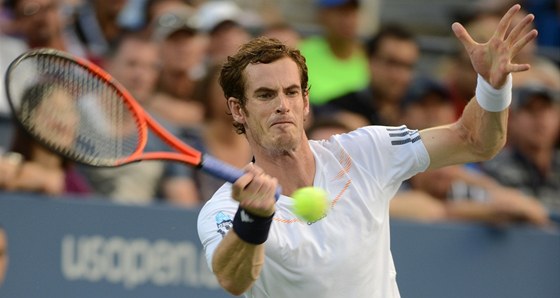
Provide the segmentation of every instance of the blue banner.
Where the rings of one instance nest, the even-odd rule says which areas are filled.
[[[221,289],[207,267],[196,229],[198,210],[186,210],[163,205],[137,206],[118,205],[101,199],[82,200],[67,198],[52,198],[36,195],[0,193],[0,223],[7,233],[10,259],[6,278],[0,289],[0,298],[127,298],[182,297],[211,298],[232,297]],[[393,220],[391,224],[391,242],[393,256],[398,273],[397,278],[402,298],[474,298],[524,298],[528,297],[549,298],[560,298],[560,234],[557,229],[548,231],[522,226],[495,228],[476,224],[454,223],[425,224]]]
[[[5,282],[0,291],[0,297],[20,298],[73,297],[87,298],[130,297],[232,297],[223,291],[208,268],[198,239],[196,227],[197,210],[184,210],[163,206],[140,207],[130,206],[121,206],[97,200],[66,200],[20,195],[4,195],[0,200],[0,221],[7,233],[10,260]]]

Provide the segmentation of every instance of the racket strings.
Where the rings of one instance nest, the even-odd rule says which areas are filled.
[[[10,80],[9,97],[16,116],[23,126],[32,134],[54,150],[75,160],[93,165],[110,166],[135,152],[140,142],[137,120],[132,111],[115,86],[85,67],[67,58],[51,55],[35,55],[26,57],[11,69],[10,75],[18,80]]]

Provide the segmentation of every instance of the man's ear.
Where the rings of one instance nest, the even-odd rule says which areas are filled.
[[[309,96],[309,92],[305,92],[303,97],[304,103],[304,117],[308,118],[310,114],[310,105]]]
[[[233,97],[231,97],[227,99],[227,103],[230,111],[235,122],[241,123],[245,123],[245,114],[240,102],[238,98]]]

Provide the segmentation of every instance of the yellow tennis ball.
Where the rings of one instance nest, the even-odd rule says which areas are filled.
[[[328,210],[329,206],[329,201],[327,195],[325,191],[319,188],[313,187],[305,187],[296,190],[291,196],[293,199],[293,213],[301,219],[308,222],[314,222],[320,219],[325,215]]]

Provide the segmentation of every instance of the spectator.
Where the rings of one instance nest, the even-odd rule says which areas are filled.
[[[508,146],[495,158],[482,164],[483,170],[503,184],[520,189],[525,193],[539,199],[551,212],[560,214],[560,149],[555,147],[560,137],[560,105],[559,92],[540,85],[525,85],[514,89],[514,96],[509,119],[509,137]]]
[[[476,78],[474,70],[468,58],[468,53],[457,43],[458,51],[448,59],[443,60],[441,74],[450,88],[456,111],[456,118],[460,117],[466,104],[474,94],[476,83]],[[519,85],[529,81],[535,81],[544,82],[554,88],[560,88],[560,72],[557,66],[545,57],[538,55],[536,41],[531,41],[513,60],[517,63],[522,63],[531,64],[531,69],[525,72],[513,74],[513,81],[514,85]],[[491,2],[482,2],[472,15],[468,19],[466,27],[472,33],[474,38],[478,40],[485,41],[489,40],[492,36],[492,32],[497,28],[501,15],[508,9],[506,2],[495,1]],[[528,13],[523,9],[515,17],[512,21],[513,24],[520,22]],[[533,28],[532,26],[524,30],[527,32]]]
[[[400,123],[400,115],[401,101],[413,77],[414,68],[419,58],[419,48],[412,33],[399,25],[391,24],[384,27],[367,42],[367,54],[369,61],[369,75],[370,79],[369,86],[360,90],[344,95],[333,100],[327,105],[316,110],[318,115],[331,113],[351,115],[362,118],[362,122],[377,125],[396,125]]]
[[[554,62],[542,55],[538,54],[538,45],[536,40],[534,40],[525,48],[521,49],[515,61],[518,63],[527,63],[532,65],[532,68],[526,73],[514,75],[515,85],[519,86],[531,82],[540,82],[545,85],[555,89],[560,89],[560,70],[559,65],[554,64]],[[513,23],[519,23],[528,12],[523,9],[520,14],[513,19]],[[535,26],[526,29],[527,32]],[[504,10],[503,7],[500,12]]]
[[[16,31],[15,29],[15,25],[13,21],[13,17],[10,11],[5,9],[10,5],[10,0],[0,0],[0,35],[14,35],[12,34]]]
[[[454,165],[417,174],[404,184],[404,190],[400,191],[393,199],[390,206],[390,213],[393,218],[401,218],[425,221],[455,220],[486,223],[496,225],[503,225],[515,223],[528,223],[536,226],[545,227],[550,224],[547,212],[543,205],[534,198],[526,195],[514,188],[502,186],[487,175],[470,171],[463,166]]]
[[[8,266],[9,261],[8,248],[8,241],[6,233],[6,232],[1,224],[0,227],[0,287],[1,287],[5,278]]]
[[[159,197],[164,199],[168,202],[183,206],[196,206],[198,202],[196,188],[192,179],[192,169],[179,163],[158,161],[145,161],[116,168],[82,168],[98,193],[119,202],[146,204]],[[159,45],[143,35],[134,34],[124,35],[114,50],[106,60],[108,64],[107,70],[129,90],[140,102],[147,111],[151,112],[151,100],[154,93],[160,66]],[[150,136],[146,147],[147,151],[166,151],[168,147],[155,136]],[[173,133],[177,134],[176,128],[168,124],[163,120],[155,118]]]
[[[545,208],[533,198],[524,195],[516,189],[502,186],[487,175],[471,171],[462,165],[453,165],[438,169],[432,169],[414,176],[404,183],[402,189],[393,199],[390,206],[390,214],[395,218],[405,218],[425,221],[456,220],[483,222],[500,225],[515,222],[526,222],[540,226],[549,224]],[[449,93],[442,83],[427,77],[421,77],[414,81],[403,102],[403,123],[412,128],[421,129],[452,123],[455,119],[453,105],[449,97]]]
[[[11,0],[9,3],[14,15],[15,26],[19,31],[17,32],[26,42],[29,48],[38,48],[47,47],[69,52],[78,56],[85,56],[85,52],[84,48],[80,46],[77,36],[70,31],[64,30],[68,21],[65,17],[64,8],[58,0]]]
[[[0,85],[0,153],[8,150],[13,132],[13,123],[10,117],[10,111],[4,88],[5,74],[10,63],[19,55],[24,52],[27,48],[26,44],[22,41],[16,38],[9,36],[0,29],[0,82],[2,82]],[[0,15],[2,15],[4,11],[4,5],[9,5],[4,0],[0,0]],[[11,19],[8,24],[14,23]],[[5,26],[3,22],[1,26]]]
[[[10,191],[26,191],[39,192],[51,195],[58,196],[65,194],[82,195],[89,194],[92,190],[80,174],[75,169],[71,161],[51,151],[35,140],[29,133],[18,126],[15,132],[10,152],[0,158],[0,170],[3,174],[0,178],[0,188]],[[72,98],[61,88],[51,84],[40,84],[29,87],[22,96],[28,99],[27,105],[21,107],[27,107],[26,121],[33,121],[25,126],[34,128],[32,133],[37,136],[52,136],[55,141],[49,145],[63,151],[75,143],[75,131],[78,121],[78,113],[73,107]],[[56,117],[52,115],[56,111]]]
[[[339,121],[338,119],[330,118],[317,118],[319,119],[314,119],[313,123],[306,129],[306,133],[310,140],[326,140],[335,135],[350,132],[352,129],[343,121]]]
[[[476,87],[476,73],[470,61],[468,54],[462,46],[456,43],[456,51],[449,56],[445,56],[442,60],[440,67],[440,74],[450,92],[455,111],[455,118],[459,119],[466,105],[474,95],[474,91]],[[486,41],[490,38],[492,33],[497,26],[500,18],[490,14],[479,15],[476,21],[469,20],[465,26],[476,40]]]
[[[429,76],[425,75],[420,75],[412,81],[401,103],[401,108],[402,112],[400,121],[409,127],[415,129],[421,129],[448,124],[454,122],[454,111],[449,91],[444,84]]]
[[[179,127],[190,127],[199,125],[203,119],[204,111],[202,105],[194,99],[194,90],[196,82],[204,75],[204,58],[206,54],[206,43],[192,23],[192,15],[178,12],[170,12],[159,17],[169,19],[165,22],[157,22],[153,37],[161,43],[161,50],[162,66],[158,83],[158,93],[151,104],[152,110],[168,122]]]
[[[14,33],[24,41],[23,45],[19,40],[5,36],[0,33],[0,77],[3,78],[8,65],[18,55],[22,53],[28,48],[52,48],[68,52],[78,56],[84,57],[86,52],[84,48],[80,46],[77,36],[70,31],[64,29],[67,21],[63,6],[59,0],[5,0],[5,7],[13,14]],[[9,118],[10,113],[5,95],[3,80],[0,86],[0,148],[6,149],[10,144],[14,132],[13,123]]]
[[[81,44],[87,51],[88,58],[94,62],[103,66],[103,57],[108,53],[118,40],[126,31],[119,23],[118,19],[119,15],[129,0],[113,0],[109,1],[103,0],[89,0],[84,2],[75,11],[71,25]]]
[[[311,105],[322,105],[337,97],[363,88],[367,85],[369,76],[367,69],[367,61],[358,32],[359,11],[360,5],[358,0],[317,0],[318,20],[324,30],[320,36],[312,36],[304,39],[300,44],[300,49],[306,58],[309,71],[309,78],[313,91],[310,95]]]
[[[173,28],[177,26],[177,22],[185,21],[176,16],[190,16],[194,13],[194,9],[184,0],[147,0],[144,4],[143,16],[144,28],[147,35],[159,35],[153,30],[161,30],[167,28]]]
[[[252,14],[244,12],[233,1],[207,1],[198,8],[196,16],[198,20],[198,26],[200,30],[208,35],[209,39],[206,66],[211,67],[214,65],[220,65],[226,60],[228,56],[235,54],[240,46],[248,41],[252,38],[251,34],[248,30],[248,26],[256,26],[259,22]]]
[[[538,45],[548,50],[553,54],[555,50],[556,59],[560,59],[560,34],[557,33],[560,32],[560,2],[553,0],[524,0],[523,2],[528,11],[538,16],[535,22],[536,27],[539,31],[539,35],[537,38]],[[557,60],[558,64],[560,61]]]
[[[301,41],[302,37],[298,31],[293,27],[287,23],[275,23],[268,26],[263,30],[262,35],[272,38],[276,38],[286,45],[294,48],[298,48]]]

